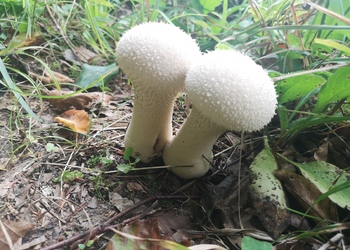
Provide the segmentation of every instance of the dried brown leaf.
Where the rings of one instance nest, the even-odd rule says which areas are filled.
[[[290,214],[287,209],[283,209],[273,200],[268,196],[261,199],[259,197],[255,196],[251,193],[251,199],[254,207],[258,212],[257,217],[258,215],[259,220],[270,236],[274,239],[278,238],[281,234],[290,224]]]
[[[136,249],[134,250],[142,249],[151,249],[158,250],[163,249],[150,240],[158,239],[162,239],[157,219],[152,219],[135,221],[132,223],[123,227],[120,231],[131,236],[129,237],[125,237],[120,234],[115,234],[110,241],[106,249],[107,250],[130,249]],[[146,240],[140,240],[136,238],[142,238]]]
[[[303,176],[286,170],[279,170],[275,172],[276,177],[282,182],[290,194],[294,196],[300,205],[306,210],[313,204],[318,197],[322,195],[315,185],[313,184]],[[334,204],[327,198],[317,203],[310,209],[309,213],[310,215],[322,218],[326,220],[336,220],[336,213]]]
[[[160,212],[154,215],[154,216],[158,221],[159,226],[161,231],[163,235],[170,236],[171,236],[179,230],[187,226],[190,221],[190,217],[180,213],[176,213],[173,211],[169,211],[167,212]]]
[[[52,83],[52,79],[48,77],[40,75],[37,74],[33,72],[29,72],[29,76],[35,80],[37,80],[43,83],[43,84],[47,84],[45,85]]]
[[[126,198],[123,198],[122,196],[115,192],[109,192],[109,199],[112,204],[120,211],[124,211],[125,209],[129,208],[134,205],[134,203],[133,201]]]
[[[34,228],[34,224],[24,220],[20,221],[14,221],[2,220],[3,227],[4,228],[0,227],[0,249],[4,250],[9,249],[10,249],[8,244],[7,237],[5,236],[9,236],[13,244],[23,237]],[[5,233],[3,229],[7,231]]]
[[[54,120],[59,123],[66,127],[67,127],[76,132],[87,134],[89,129],[90,123],[90,119],[86,111],[82,110],[69,110],[65,112],[59,117],[55,117]]]
[[[86,93],[80,93],[74,94],[74,92],[72,91],[62,91],[54,90],[47,93],[51,96],[55,96],[70,95],[71,93],[71,96],[63,98],[50,98],[49,101],[51,105],[60,110],[63,111],[73,108],[78,109],[90,109],[92,108],[94,103],[101,102],[103,106],[108,106],[109,102],[113,100],[113,97],[107,94],[98,92]]]
[[[81,61],[85,62],[89,62],[94,58],[98,55],[97,54],[89,50],[82,46],[80,46],[75,48],[76,50],[76,54]]]
[[[328,162],[328,150],[329,142],[325,140],[321,145],[314,153],[314,158],[318,161],[323,161]]]
[[[47,85],[52,84],[56,81],[59,83],[74,83],[74,80],[69,77],[62,74],[58,72],[52,71],[53,76],[47,71],[45,69],[44,74],[45,75],[39,75],[33,72],[29,72],[29,76],[36,80],[38,80]]]
[[[247,203],[248,199],[247,193],[249,182],[248,176],[243,177],[239,180],[242,182],[238,185],[237,179],[234,175],[230,175],[217,185],[207,185],[208,193],[201,199],[201,203],[206,211],[210,211],[212,214],[215,210],[215,213],[210,215],[217,217],[218,213],[222,218],[222,222],[225,227],[229,228],[237,226],[235,223],[238,211]],[[239,203],[238,201],[239,191],[241,199]],[[218,218],[212,218],[212,220],[216,220]],[[240,188],[237,187],[240,186]]]

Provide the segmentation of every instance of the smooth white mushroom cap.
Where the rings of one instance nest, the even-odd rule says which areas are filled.
[[[255,63],[250,57],[244,55],[239,52],[230,50],[217,50],[203,55],[202,59],[193,64],[188,73],[185,82],[186,87],[189,97],[196,109],[209,119],[226,130],[245,131],[251,132],[262,128],[269,123],[274,115],[277,104],[277,97],[273,82],[263,68]]]
[[[138,25],[127,31],[122,37],[119,42],[116,50],[117,62],[120,67],[134,84],[142,84],[151,87],[155,87],[164,91],[169,91],[169,89],[183,90],[185,77],[188,69],[194,59],[202,55],[197,44],[191,37],[176,26],[164,23],[151,22]]]

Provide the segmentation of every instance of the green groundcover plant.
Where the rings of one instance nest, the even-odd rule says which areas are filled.
[[[243,51],[266,69],[274,80],[278,97],[277,117],[265,130],[270,147],[266,145],[263,153],[272,156],[267,159],[275,164],[277,158],[291,163],[308,179],[316,185],[323,194],[320,199],[328,197],[339,206],[349,210],[350,204],[347,193],[349,192],[349,173],[323,161],[312,163],[302,164],[291,161],[281,155],[277,156],[276,148],[281,148],[291,143],[300,134],[319,128],[324,125],[335,127],[350,121],[349,99],[350,95],[350,1],[338,0],[309,1],[291,0],[176,0],[172,1],[160,0],[137,1],[101,0],[67,1],[4,0],[0,4],[0,90],[12,92],[17,102],[32,119],[43,122],[31,109],[26,100],[27,96],[42,100],[49,97],[42,93],[39,85],[25,72],[19,70],[12,64],[14,56],[30,57],[50,73],[57,60],[43,61],[41,53],[56,58],[68,48],[72,50],[80,45],[87,46],[104,62],[103,66],[93,61],[77,67],[75,73],[79,75],[79,83],[73,86],[78,93],[93,87],[102,86],[120,72],[115,62],[115,47],[122,34],[131,27],[144,21],[161,21],[174,24],[194,37],[203,51],[219,49],[231,49]],[[271,249],[273,246],[245,237],[242,246],[244,250],[258,245],[263,249]],[[15,84],[18,76],[24,77],[33,87],[34,91],[23,90]],[[125,159],[129,163],[120,166],[120,171],[128,172],[138,162],[130,162],[129,156],[133,149],[127,149]],[[31,44],[27,47],[25,41],[38,35],[46,40],[45,46]],[[12,39],[8,40],[6,31],[12,31]],[[330,173],[327,179],[323,177],[325,172]]]

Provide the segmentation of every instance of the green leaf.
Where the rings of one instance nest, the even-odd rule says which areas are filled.
[[[348,55],[350,55],[350,48],[348,46],[341,44],[338,42],[333,40],[325,39],[321,39],[315,38],[315,43],[321,44],[341,51]]]
[[[242,240],[242,250],[250,250],[254,249],[265,250],[269,250],[273,249],[273,247],[270,243],[257,240],[249,236],[244,236]]]
[[[54,182],[60,182],[62,178],[63,182],[70,182],[78,179],[82,179],[84,177],[82,172],[76,170],[72,171],[66,170],[58,177],[54,179]]]
[[[323,109],[332,102],[337,101],[350,96],[350,66],[337,69],[333,75],[329,77],[327,83],[323,85],[318,95],[318,101],[313,111],[313,112],[317,113]]]
[[[124,159],[128,161],[129,160],[130,160],[131,155],[132,157],[133,152],[133,148],[131,147],[127,147],[126,149],[125,147],[124,155]]]
[[[269,197],[269,199],[275,201],[274,203],[278,205],[282,209],[286,209],[287,205],[286,204],[285,196],[280,182],[274,175],[274,171],[278,169],[278,167],[274,157],[271,151],[265,140],[265,147],[255,158],[250,166],[250,169],[252,173],[252,181],[250,187],[251,193],[255,195],[253,196],[260,197],[261,200],[265,197]]]
[[[59,151],[59,148],[52,143],[47,143],[45,147],[46,151],[49,152],[55,152]]]
[[[328,196],[332,201],[341,207],[350,210],[350,186],[350,174],[346,172],[331,164],[321,161],[306,163],[298,163],[287,160],[292,164],[299,168],[303,175],[313,183],[323,194],[334,189],[338,192],[333,192]],[[343,187],[339,188],[340,184]]]
[[[281,80],[276,82],[276,89],[278,96],[279,94],[278,100],[279,104],[281,104],[298,99],[306,95],[310,92],[318,88],[324,84],[326,80],[323,77],[312,74],[297,76]]]
[[[78,248],[84,250],[86,247],[84,244],[78,244]]]
[[[215,46],[215,50],[233,50],[232,46],[227,42],[220,42],[216,45]]]
[[[116,64],[117,63],[114,63],[107,66],[96,66],[85,64],[83,66],[82,71],[76,84],[82,87],[82,88],[86,88],[100,86],[102,85],[102,81],[106,84],[111,78],[119,73],[119,69]]]
[[[316,126],[333,122],[341,122],[345,121],[350,120],[350,116],[340,116],[342,117],[334,116],[329,117],[325,116],[317,116],[311,117],[304,117],[296,120],[290,123],[288,131],[282,136],[286,136],[289,135],[293,133],[298,133],[302,131],[304,129],[309,127]]]
[[[117,167],[117,169],[125,174],[127,174],[133,167],[129,164],[118,164]]]
[[[215,10],[215,8],[221,4],[222,0],[199,0],[200,4],[202,5],[204,14],[206,14]]]

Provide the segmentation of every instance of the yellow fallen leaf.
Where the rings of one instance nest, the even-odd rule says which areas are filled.
[[[25,33],[20,33],[14,37],[13,36],[11,40],[9,43],[8,47],[11,48],[20,48],[24,47],[40,45],[44,40],[43,36],[38,32],[33,32],[30,37]]]
[[[59,117],[55,117],[54,120],[59,123],[66,127],[67,127],[76,132],[87,134],[90,124],[90,119],[87,112],[83,110],[69,110],[65,112]]]

